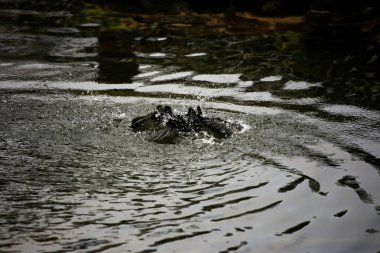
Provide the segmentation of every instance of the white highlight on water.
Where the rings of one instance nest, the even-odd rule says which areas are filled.
[[[135,76],[136,78],[140,78],[152,76],[157,74],[161,72],[159,71],[149,71],[151,72],[141,73]]]
[[[184,72],[179,72],[171,74],[159,76],[152,79],[150,80],[154,82],[161,81],[174,80],[186,77],[191,75],[194,73],[191,71],[188,71]]]
[[[314,87],[322,87],[321,83],[310,83],[303,81],[289,81],[287,82],[286,82],[283,89],[286,90],[303,90],[308,89]]]
[[[241,93],[234,96],[236,98],[240,100],[249,101],[272,101],[281,100],[274,97],[273,96],[270,92],[247,92],[245,93]]]
[[[193,77],[193,80],[198,81],[205,81],[215,83],[236,83],[240,81],[240,76],[243,74],[203,74],[201,75],[197,75]]]
[[[145,40],[150,41],[164,41],[168,39],[165,37],[150,37]]]
[[[282,79],[282,76],[270,76],[262,78],[258,81],[267,82],[271,82],[278,81]]]
[[[138,68],[140,70],[146,69],[152,67],[152,65],[139,65]]]
[[[152,53],[148,55],[151,57],[164,57],[167,55],[164,53]]]
[[[199,53],[195,53],[184,55],[187,57],[196,57],[203,56],[207,55],[207,53],[201,52]]]

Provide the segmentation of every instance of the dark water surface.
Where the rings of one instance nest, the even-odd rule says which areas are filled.
[[[0,252],[314,252],[380,252],[380,146],[379,77],[375,46],[366,45],[365,54],[354,54],[356,49],[331,51],[302,48],[298,33],[290,32],[250,35],[193,34],[178,24],[176,30],[170,30],[165,22],[160,31],[129,32],[119,27],[118,19],[108,27],[97,17],[83,15],[97,8],[90,5],[50,4],[1,1],[0,54]],[[142,133],[132,131],[129,127],[132,118],[152,111],[157,104],[167,104],[184,113],[188,106],[201,105],[207,114],[243,124],[243,130],[228,139],[215,139],[205,134],[183,136],[176,144],[158,144],[145,141]]]

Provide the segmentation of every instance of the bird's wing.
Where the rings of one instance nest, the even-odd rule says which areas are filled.
[[[135,129],[139,128],[146,124],[150,124],[152,123],[154,118],[155,112],[147,115],[134,118],[131,123],[131,127]]]
[[[174,137],[176,137],[178,133],[178,130],[171,127],[166,127],[164,128],[159,130],[154,133],[146,138],[148,141],[161,143],[164,142],[169,142],[173,141]]]
[[[231,136],[233,132],[229,126],[229,123],[225,121],[218,118],[204,118],[204,122],[205,126],[215,134],[219,135],[222,137],[227,137]]]

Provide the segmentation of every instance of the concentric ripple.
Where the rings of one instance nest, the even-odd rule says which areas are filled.
[[[378,209],[379,192],[377,188],[379,177],[377,160],[367,160],[361,156],[352,154],[350,145],[329,129],[340,125],[314,119],[305,120],[304,116],[289,112],[274,114],[256,112],[247,113],[244,106],[233,112],[223,111],[223,104],[213,103],[203,105],[208,114],[239,120],[251,127],[245,132],[236,134],[230,139],[205,143],[194,136],[184,137],[177,145],[164,145],[147,142],[128,128],[131,118],[148,110],[158,102],[170,104],[181,111],[192,101],[175,100],[144,99],[145,103],[136,103],[134,98],[89,97],[25,95],[2,95],[1,100],[1,117],[6,120],[1,124],[1,196],[2,208],[1,227],[2,248],[23,251],[29,249],[49,251],[108,250],[119,252],[168,252],[179,249],[183,252],[266,251],[270,249],[286,252],[302,251],[308,249],[323,253],[325,248],[350,250],[359,246],[365,253],[377,247]]]

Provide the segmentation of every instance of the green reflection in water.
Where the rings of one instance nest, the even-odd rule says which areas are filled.
[[[85,3],[82,14],[82,23],[96,23],[101,25],[101,31],[124,30],[129,31],[135,29],[135,22],[130,18],[126,17],[122,17],[120,13],[103,6],[95,4]]]

